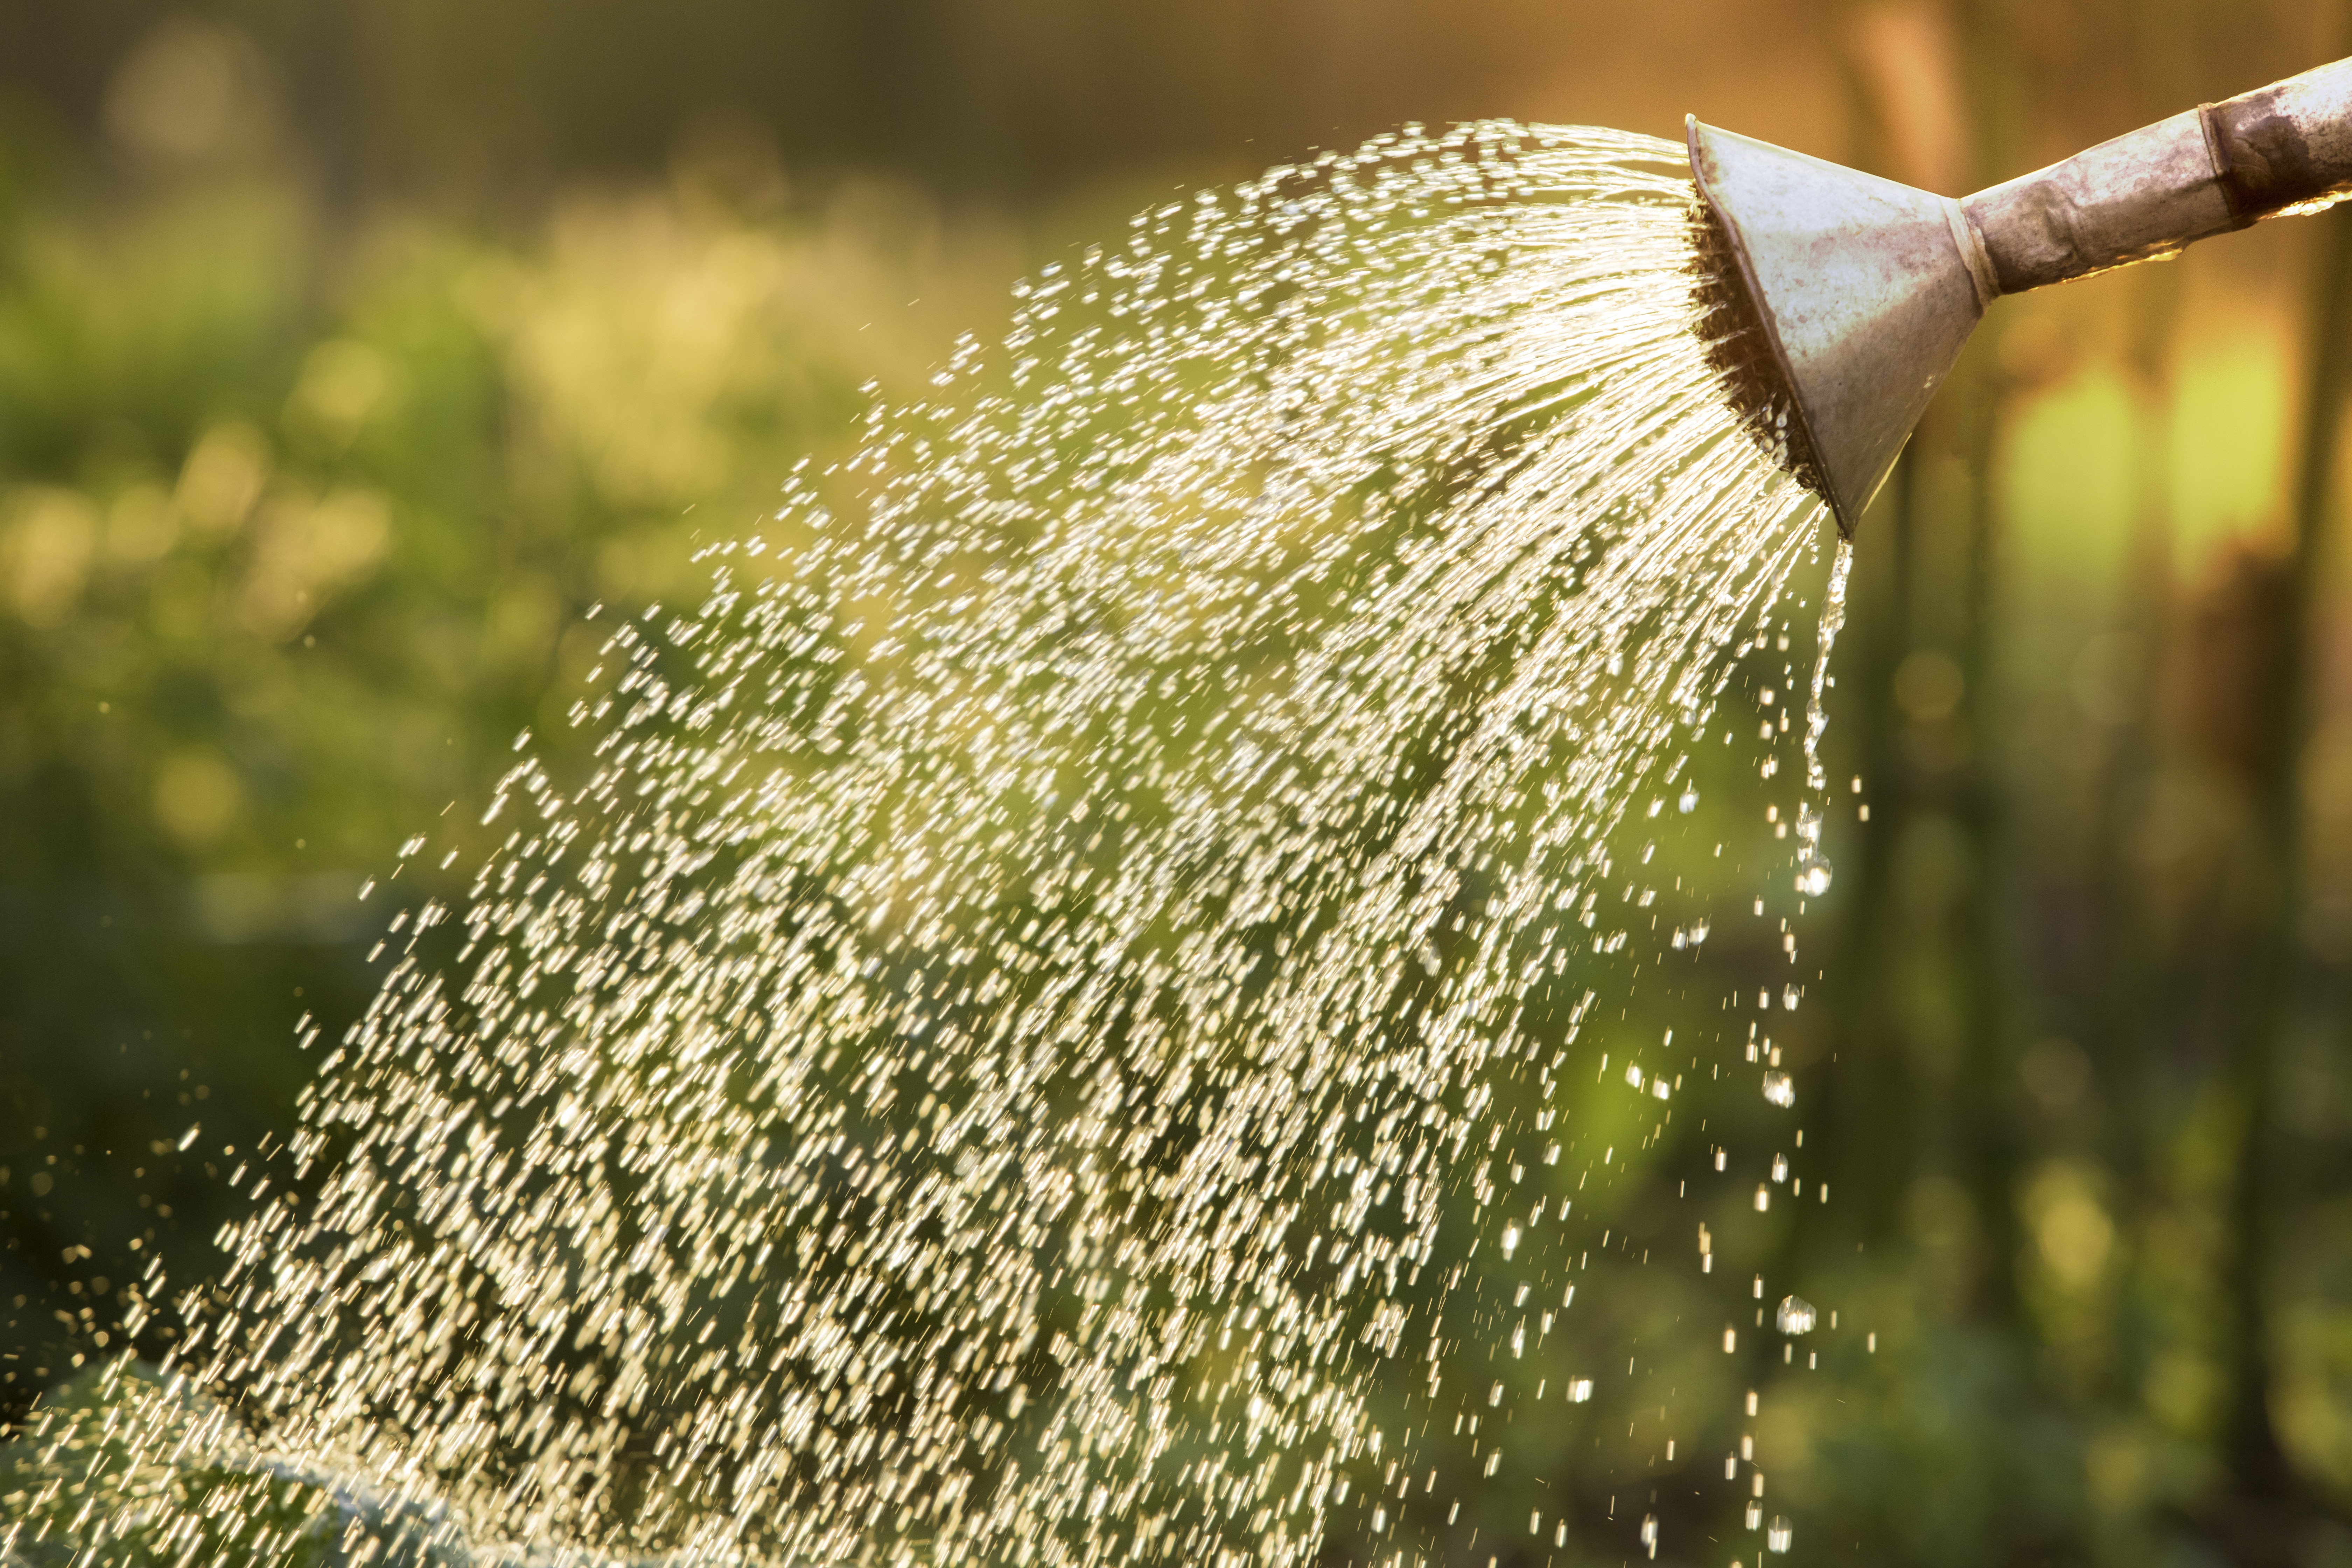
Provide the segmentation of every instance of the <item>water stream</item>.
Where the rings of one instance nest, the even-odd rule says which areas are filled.
[[[1729,413],[1706,357],[1682,150],[1613,132],[1494,124],[1391,138],[1145,215],[1129,235],[1034,281],[1001,348],[965,345],[929,406],[877,408],[860,455],[839,472],[796,474],[776,514],[711,551],[708,600],[619,616],[576,720],[596,741],[585,771],[524,755],[486,813],[507,835],[462,898],[402,912],[377,1000],[347,1039],[313,1041],[318,1078],[278,1163],[255,1162],[235,1272],[184,1302],[196,1325],[166,1373],[119,1365],[83,1401],[54,1404],[15,1472],[7,1561],[501,1562],[1176,1563],[1465,1561],[1464,1498],[1530,1483],[1522,1433],[1571,1419],[1625,1351],[1586,1270],[1613,1243],[1589,1197],[1659,1142],[1696,1053],[1622,1045],[1710,927],[1646,862],[1699,801],[1700,746],[1772,772],[1795,681],[1761,715],[1735,675],[1819,588],[1823,516]],[[1822,661],[1798,732],[1810,798],[1768,888],[1821,894]],[[1592,1521],[1537,1491],[1518,1547],[1658,1550],[1637,1499]],[[1754,1100],[1753,1006],[1708,991],[1687,1004]],[[427,832],[403,855],[439,872],[457,850]]]

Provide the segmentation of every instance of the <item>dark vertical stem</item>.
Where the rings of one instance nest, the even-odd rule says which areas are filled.
[[[2159,1198],[2153,1130],[2158,1112],[2157,1065],[2164,1042],[2162,994],[2172,982],[2157,952],[2160,935],[2147,918],[2140,875],[2129,849],[2138,795],[2158,768],[2155,705],[2166,654],[2173,571],[2169,477],[2161,458],[2171,400],[2171,348],[2180,300],[2179,268],[2145,268],[2136,279],[2135,324],[2126,362],[2137,429],[2135,505],[2111,629],[2121,640],[2108,696],[2116,705],[2093,786],[2086,898],[2090,935],[2075,1026],[2100,1085],[2101,1118],[2095,1146],[2116,1178],[2118,1219],[2126,1247],[2137,1252]],[[2140,1298],[2127,1289],[2119,1302],[2115,1356],[2106,1368],[2107,1387],[2126,1405],[2144,1384],[2153,1331]]]
[[[2017,1270],[2021,1237],[2015,1193],[2021,1157],[2011,1000],[2017,976],[2003,928],[2016,900],[2008,884],[2000,701],[1995,687],[2000,630],[2000,520],[1991,471],[2006,401],[1996,367],[1981,366],[1970,384],[1964,450],[1969,476],[1964,617],[1958,660],[1965,680],[1962,711],[1970,757],[1954,800],[1955,816],[1969,847],[1970,874],[1958,904],[1957,946],[1963,985],[1965,1058],[1960,1089],[1965,1118],[1966,1180],[1984,1232],[1977,1308],[1990,1325],[2013,1325],[2020,1317]]]
[[[2299,1494],[2302,1489],[2278,1439],[2268,1401],[2274,1363],[2268,1300],[2289,1184],[2282,1161],[2276,1083],[2282,1047],[2302,977],[2299,935],[2303,910],[2301,766],[2313,722],[2317,653],[2315,609],[2337,462],[2336,437],[2352,392],[2352,211],[2339,211],[2317,219],[2319,250],[2309,309],[2312,344],[2292,551],[2283,564],[2271,616],[2272,656],[2257,666],[2266,689],[2251,694],[2262,720],[2254,784],[2259,820],[2263,905],[2255,922],[2229,1079],[2242,1121],[2242,1142],[2230,1199],[2231,1247],[2223,1278],[2232,1329],[2228,1342],[2231,1394],[2226,1458],[2239,1491],[2251,1499],[2272,1499]]]
[[[1895,851],[1908,816],[1910,790],[1893,677],[1911,644],[1919,492],[1916,441],[1895,469],[1871,525],[1883,531],[1874,562],[1865,558],[1870,582],[1848,596],[1861,612],[1846,686],[1871,819],[1855,837],[1845,921],[1838,940],[1838,1008],[1834,1018],[1837,1148],[1849,1237],[1878,1244],[1900,1234],[1905,1195],[1915,1169],[1916,1100],[1901,1019],[1903,960]]]
[[[2009,914],[2004,818],[2001,805],[2000,706],[1994,689],[2000,634],[2000,521],[1993,468],[2006,412],[2006,388],[1999,360],[2000,320],[1997,313],[1980,330],[1964,370],[1961,445],[1969,480],[1959,664],[1966,682],[1959,713],[1968,739],[1969,758],[1953,804],[1970,852],[1971,873],[1958,910],[1957,953],[1963,980],[1965,1061],[1959,1083],[1964,1177],[1984,1234],[1976,1308],[1990,1326],[2013,1326],[2021,1317],[2016,1270],[2021,1235],[2015,1190],[2020,1162],[2011,1004],[2018,970],[2010,962],[2003,919]],[[2004,0],[1975,0],[1962,14],[1979,185],[1990,184],[2014,162],[2011,156],[2012,31]]]

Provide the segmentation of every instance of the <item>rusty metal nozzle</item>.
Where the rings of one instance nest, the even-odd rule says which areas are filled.
[[[2177,252],[2190,242],[2275,216],[2314,211],[2352,194],[2352,60],[2347,58],[2220,104],[2208,104],[2113,140],[2040,171],[1956,201],[1687,120],[1692,171],[1703,202],[1701,287],[1712,353],[1738,406],[1780,461],[1826,500],[1847,537],[1890,471],[1909,435],[1993,299]]]

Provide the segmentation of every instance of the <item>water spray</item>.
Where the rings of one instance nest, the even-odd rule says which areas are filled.
[[[2167,119],[1962,200],[1941,196],[1687,120],[1690,161],[1710,224],[1706,244],[1737,262],[1718,268],[1730,330],[1716,352],[1741,413],[1769,432],[1781,463],[1827,501],[1848,538],[1993,300],[2178,252],[2189,243],[2272,217],[2316,211],[2352,194],[2352,58]]]

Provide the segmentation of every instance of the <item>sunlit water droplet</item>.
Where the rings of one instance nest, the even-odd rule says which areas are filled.
[[[1793,1075],[1786,1071],[1768,1070],[1763,1076],[1763,1095],[1766,1100],[1775,1105],[1786,1108],[1793,1105],[1796,1095]]]
[[[1810,1303],[1796,1296],[1788,1296],[1781,1300],[1775,1312],[1775,1323],[1780,1331],[1785,1334],[1799,1335],[1811,1331],[1817,1321],[1816,1309]]]

